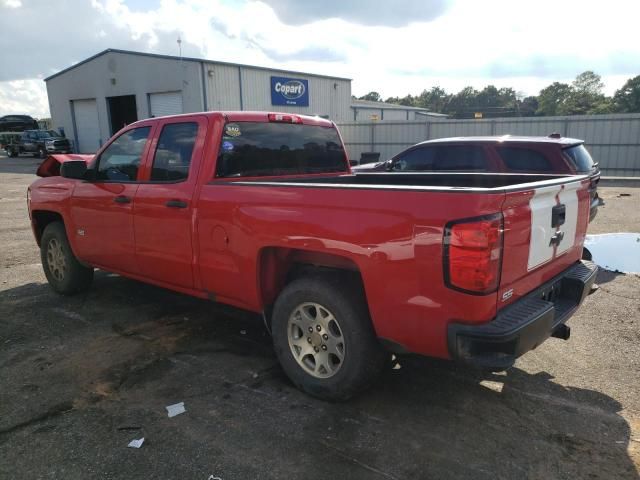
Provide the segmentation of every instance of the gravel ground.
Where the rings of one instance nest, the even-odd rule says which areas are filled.
[[[387,371],[373,390],[343,405],[316,401],[293,388],[279,369],[260,318],[99,271],[90,292],[76,297],[58,297],[47,287],[27,218],[25,190],[39,161],[29,158],[0,160],[0,478],[15,479],[133,479],[137,478],[196,479],[344,478],[357,479],[521,478],[538,479],[563,478],[639,479],[640,459],[640,277],[603,272],[598,277],[600,288],[571,320],[572,338],[568,342],[552,339],[519,360],[514,368],[503,374],[485,374],[439,361],[416,358],[401,359],[401,369]],[[591,233],[640,231],[640,188],[604,187],[599,190],[606,203],[590,228]],[[164,406],[185,401],[185,413],[169,419]],[[142,449],[126,448],[130,440],[145,437]]]

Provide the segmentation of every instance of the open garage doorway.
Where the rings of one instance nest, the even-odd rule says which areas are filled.
[[[135,95],[126,95],[122,96],[107,97],[107,101],[109,112],[111,135],[115,134],[118,131],[125,126],[136,121],[137,121],[137,108]]]

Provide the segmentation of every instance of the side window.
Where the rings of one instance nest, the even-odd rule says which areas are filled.
[[[484,150],[481,146],[461,145],[447,145],[437,147],[437,152],[434,170],[449,171],[476,171],[483,172],[488,171],[488,162]]]
[[[435,150],[432,148],[422,147],[420,148],[416,148],[400,154],[394,159],[393,166],[393,171],[426,171],[433,170],[434,164]]]
[[[151,181],[170,181],[172,182],[184,180],[188,177],[189,168],[198,130],[198,124],[191,122],[189,123],[178,123],[168,124],[164,126],[160,135],[154,157],[151,175]]]
[[[140,127],[128,131],[121,135],[107,147],[98,160],[96,175],[96,180],[127,181],[136,181],[138,170],[143,152],[151,129],[151,127]]]
[[[583,145],[578,145],[576,146],[570,147],[563,150],[563,151],[568,157],[570,161],[574,166],[577,172],[583,173],[592,171],[595,165],[593,160],[591,156],[587,150]]]
[[[548,159],[540,152],[528,148],[506,147],[497,147],[496,149],[508,170],[518,172],[551,172],[553,169]]]

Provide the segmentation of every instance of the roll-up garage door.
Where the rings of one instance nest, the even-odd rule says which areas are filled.
[[[96,99],[88,100],[74,100],[73,105],[78,145],[77,149],[79,153],[94,153],[99,149],[100,143],[100,132]]]
[[[151,116],[156,117],[170,115],[183,114],[182,92],[166,92],[164,93],[153,93],[149,95]]]

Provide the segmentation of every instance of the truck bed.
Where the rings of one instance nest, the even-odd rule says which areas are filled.
[[[315,175],[291,178],[283,177],[276,178],[244,180],[240,181],[232,180],[234,183],[249,184],[314,186],[325,187],[366,188],[396,189],[445,190],[451,189],[475,191],[508,191],[523,190],[566,183],[570,179],[578,181],[588,177],[584,175],[547,175],[525,174],[489,173],[412,173],[361,173],[344,175],[322,176]]]

